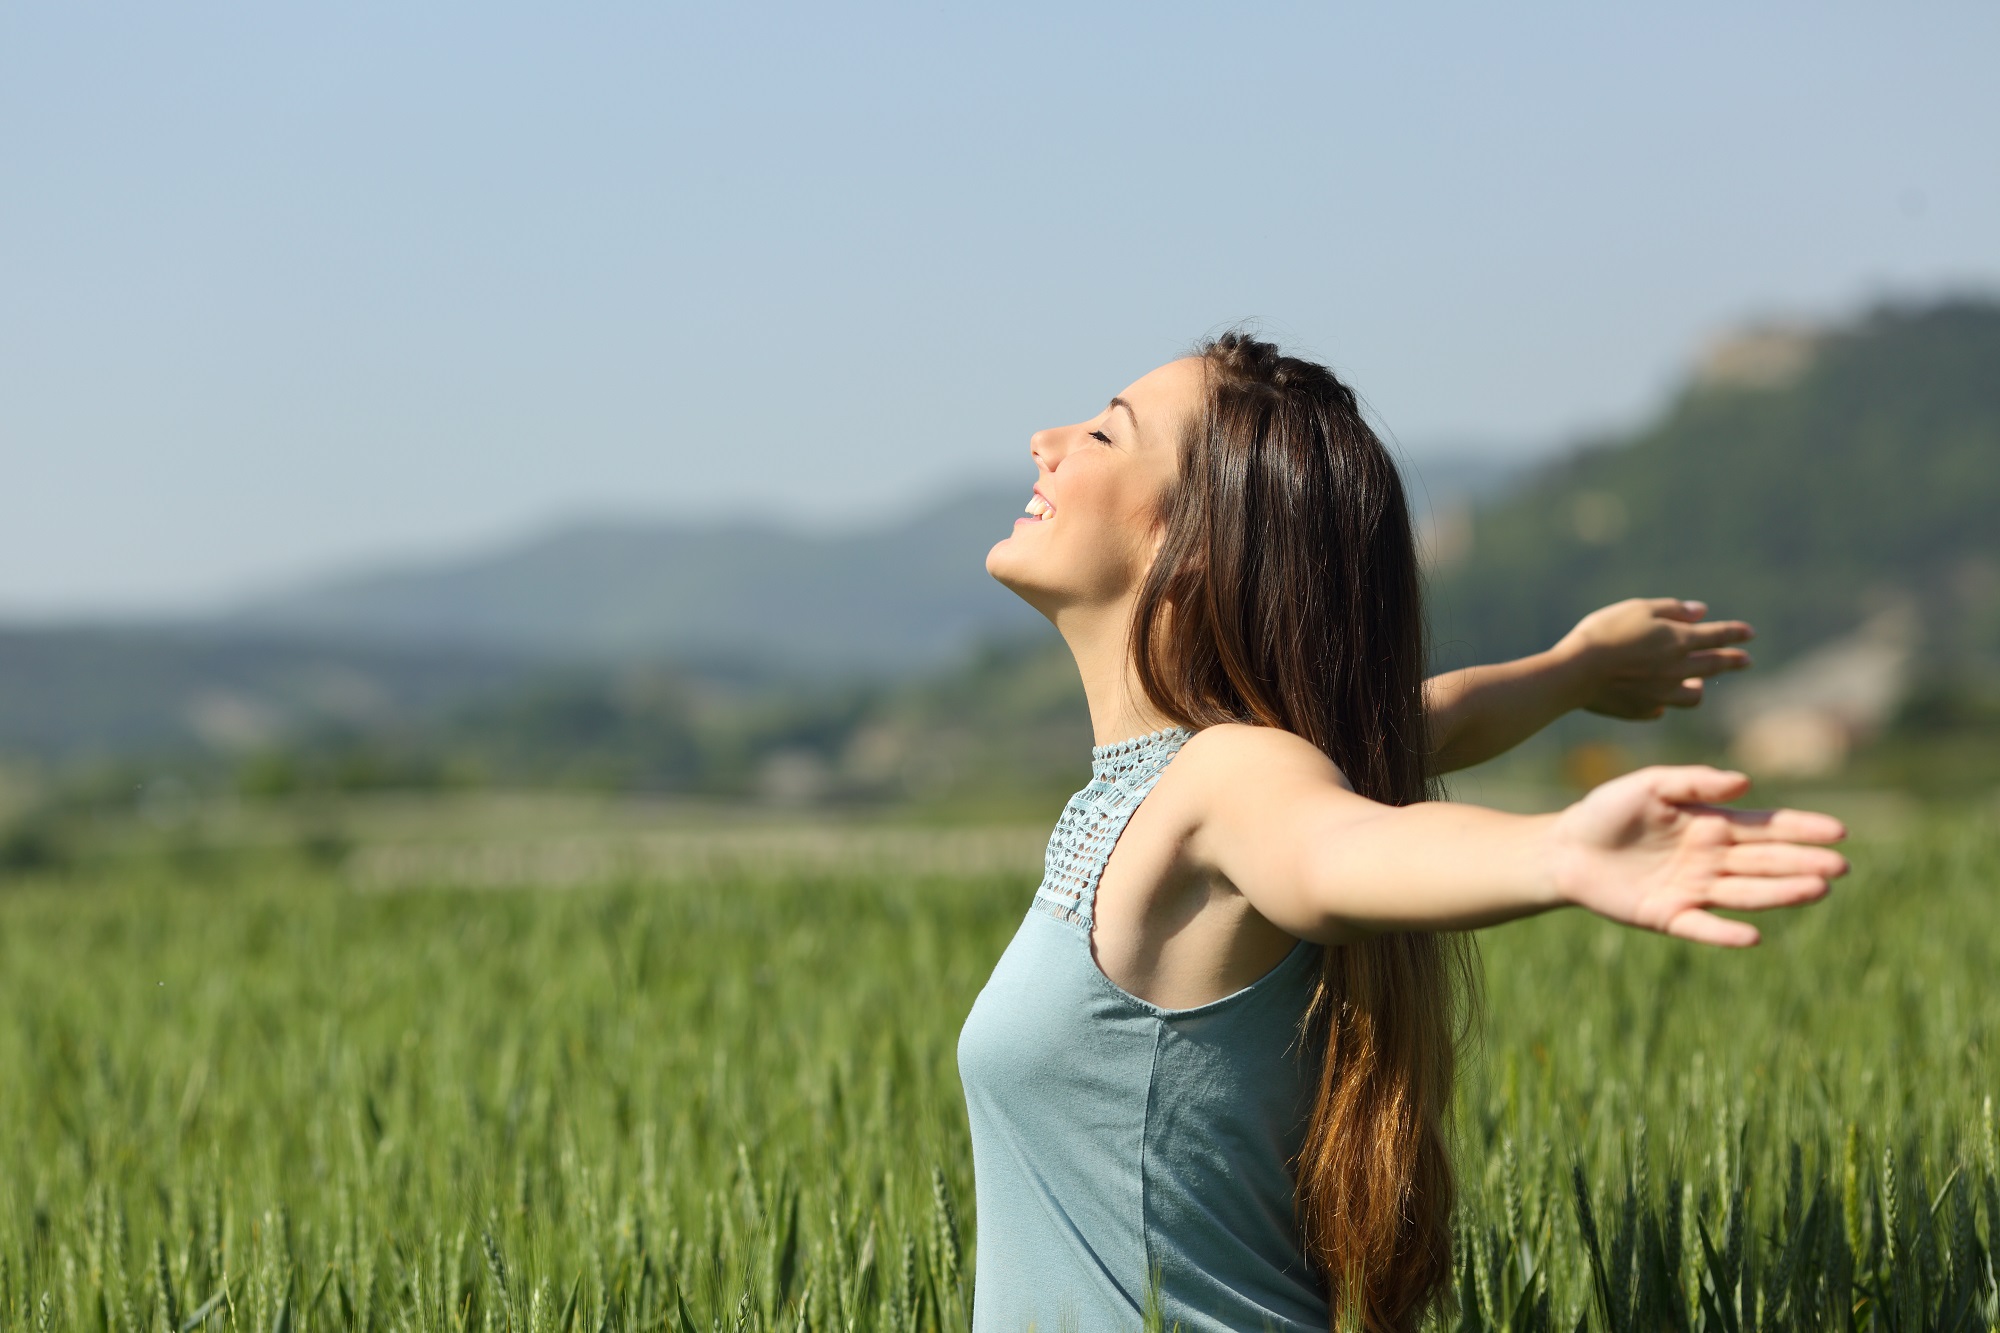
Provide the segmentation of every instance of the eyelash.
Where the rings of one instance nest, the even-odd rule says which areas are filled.
[[[1100,430],[1093,430],[1089,432],[1089,437],[1094,439],[1107,445],[1113,444],[1111,440],[1105,433]]]

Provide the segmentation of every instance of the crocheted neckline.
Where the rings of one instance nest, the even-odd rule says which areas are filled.
[[[1194,733],[1177,725],[1106,745],[1092,746],[1091,759],[1094,767],[1106,760],[1115,760],[1153,749],[1170,742],[1184,743]]]

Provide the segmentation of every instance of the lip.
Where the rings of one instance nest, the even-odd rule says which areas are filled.
[[[1025,514],[1016,518],[1015,525],[1028,524],[1038,525],[1047,522],[1057,510],[1053,501],[1037,486],[1031,489],[1031,498],[1040,498],[1047,508],[1047,513],[1041,517]]]

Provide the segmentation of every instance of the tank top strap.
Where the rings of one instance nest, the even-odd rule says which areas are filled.
[[[1045,876],[1035,895],[1034,907],[1089,932],[1093,920],[1095,895],[1103,870],[1128,821],[1192,733],[1185,728],[1172,727],[1092,750],[1092,775],[1089,784],[1070,799],[1052,833],[1045,859]]]

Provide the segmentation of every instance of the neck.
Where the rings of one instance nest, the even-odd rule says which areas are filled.
[[[1072,652],[1082,680],[1092,723],[1094,743],[1104,746],[1165,728],[1172,724],[1146,698],[1138,682],[1131,649],[1131,598],[1106,606],[1064,608],[1051,617]]]

